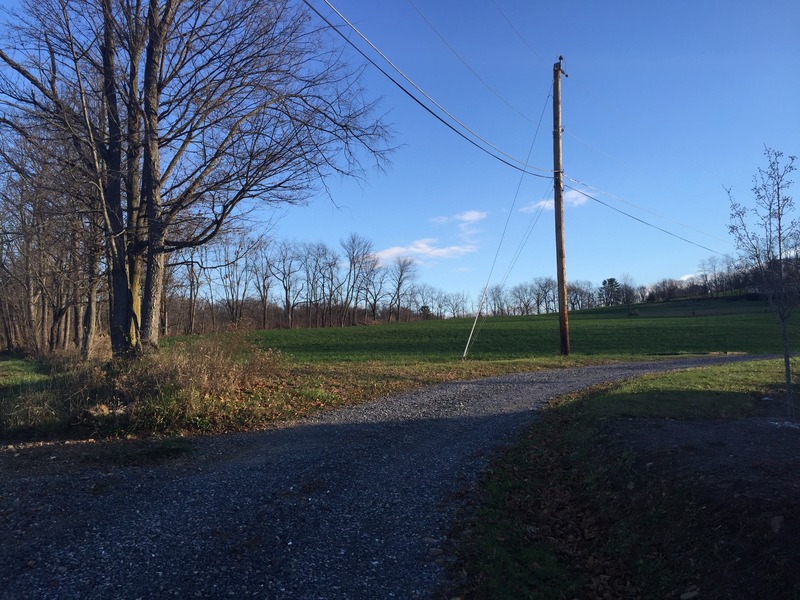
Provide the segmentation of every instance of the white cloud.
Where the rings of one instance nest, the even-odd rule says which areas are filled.
[[[565,207],[577,207],[586,203],[588,199],[585,195],[576,190],[569,189],[565,191],[563,198]],[[554,199],[536,201],[529,204],[520,209],[520,212],[525,213],[532,213],[541,210],[554,210]]]
[[[488,217],[488,213],[484,211],[470,210],[454,217],[458,221],[465,223],[474,223],[482,220]]]
[[[438,216],[430,219],[431,223],[451,227],[455,226],[458,231],[458,237],[462,243],[449,245],[438,245],[438,238],[424,238],[416,240],[407,245],[390,247],[376,253],[381,263],[385,265],[390,263],[398,257],[411,257],[420,262],[455,259],[478,251],[478,245],[474,243],[471,238],[478,232],[477,224],[489,217],[489,212],[477,210],[469,210],[464,212],[447,216]]]
[[[463,223],[475,223],[485,219],[489,216],[489,212],[474,210],[470,210],[459,214],[447,216],[440,216],[434,217],[430,220],[437,224],[446,224],[452,222]]]
[[[477,246],[469,244],[465,245],[436,246],[437,239],[432,238],[418,239],[406,246],[394,246],[377,252],[377,255],[382,264],[387,264],[398,257],[408,256],[416,259],[422,261],[426,259],[447,259],[456,258],[477,251]]]
[[[542,200],[537,202],[533,202],[521,208],[519,212],[526,213],[532,213],[536,212],[540,210],[552,210],[554,207],[554,200]]]
[[[588,201],[588,197],[579,191],[570,189],[564,193],[564,200],[565,206],[574,207],[580,206],[584,204]]]
[[[431,219],[432,222],[439,225],[446,225],[450,223],[456,223],[461,237],[467,242],[469,237],[479,232],[475,225],[489,216],[488,212],[476,210],[469,210],[459,214],[448,216],[439,216]]]

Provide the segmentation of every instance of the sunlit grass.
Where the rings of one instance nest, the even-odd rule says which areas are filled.
[[[781,360],[763,360],[642,376],[627,382],[613,385],[594,396],[578,395],[579,403],[573,408],[581,414],[595,419],[623,417],[661,417],[678,419],[689,418],[729,418],[746,416],[752,413],[754,400],[770,394],[783,394],[783,364]],[[561,408],[565,411],[571,404],[566,401]]]

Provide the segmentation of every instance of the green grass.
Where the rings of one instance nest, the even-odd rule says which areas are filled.
[[[756,398],[776,392],[782,377],[782,361],[769,360],[645,376],[625,383],[603,386],[555,401],[509,450],[497,459],[482,481],[480,500],[471,530],[459,548],[467,577],[465,598],[518,598],[537,599],[602,597],[607,590],[611,597],[663,597],[702,570],[715,568],[717,556],[694,553],[716,537],[701,517],[702,509],[691,495],[654,484],[637,491],[637,503],[633,505],[628,485],[642,480],[632,467],[633,456],[610,443],[609,425],[615,419],[633,417],[656,417],[676,419],[744,417],[756,413]],[[689,557],[693,560],[674,561],[675,556]]]
[[[39,363],[15,356],[6,354],[0,356],[0,390],[7,390],[12,389],[16,386],[24,386],[41,382],[47,379],[47,371]]]
[[[468,361],[461,359],[473,321],[465,319],[439,320],[362,327],[264,331],[166,339],[162,351],[132,364],[101,362],[82,364],[59,359],[45,366],[13,358],[0,363],[0,437],[36,435],[121,435],[146,433],[217,432],[257,428],[335,406],[349,404],[434,383],[548,368],[558,368],[622,360],[641,360],[670,355],[739,352],[757,354],[781,352],[779,330],[764,303],[715,299],[636,306],[637,316],[630,316],[625,306],[574,313],[571,318],[572,355],[560,357],[557,315],[488,318],[480,322]]]
[[[777,353],[781,351],[780,332],[773,315],[762,302],[707,300],[635,306],[638,316],[629,316],[627,308],[618,307],[573,313],[570,318],[571,349],[575,359],[595,356],[627,358],[634,356],[649,356],[722,352]],[[365,327],[300,330],[271,330],[252,333],[247,338],[256,347],[277,349],[301,362],[339,361],[350,362],[374,361],[393,362],[457,361],[461,358],[472,324],[467,318]],[[556,314],[526,317],[491,317],[480,323],[470,355],[470,360],[491,361],[540,358],[550,359],[559,352],[559,328]]]
[[[60,420],[63,401],[50,393],[52,378],[49,372],[41,363],[6,354],[0,357],[0,434],[21,429],[36,429],[46,433],[50,430],[53,423]]]

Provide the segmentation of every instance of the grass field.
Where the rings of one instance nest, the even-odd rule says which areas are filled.
[[[636,306],[637,316],[629,316],[626,306],[572,313],[570,320],[571,351],[576,357],[601,356],[608,358],[692,353],[737,352],[760,354],[780,352],[780,332],[771,313],[764,303],[738,300],[701,300]],[[354,328],[261,331],[250,335],[249,340],[257,347],[278,349],[302,362],[378,360],[388,362],[455,361],[461,359],[473,320],[450,319]],[[479,361],[501,361],[518,359],[551,358],[559,352],[559,332],[557,314],[526,317],[493,317],[485,319],[476,329],[477,334],[469,359]]]
[[[557,315],[487,318],[479,323],[468,361],[461,359],[473,321],[456,319],[344,328],[275,330],[167,339],[161,352],[130,364],[105,362],[75,363],[61,357],[47,365],[9,358],[0,364],[0,436],[137,434],[190,431],[217,432],[260,427],[329,407],[347,404],[434,383],[545,368],[555,368],[619,360],[639,360],[679,354],[737,353],[768,354],[780,353],[779,329],[765,304],[737,298],[639,305],[631,316],[627,308],[619,307],[574,313],[570,321],[572,355],[560,357]]]

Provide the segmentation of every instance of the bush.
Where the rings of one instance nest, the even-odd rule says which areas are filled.
[[[42,375],[2,389],[0,393],[0,436],[9,437],[50,435],[76,429],[85,435],[120,435],[125,433],[194,430],[224,431],[234,427],[238,429],[255,426],[266,410],[274,410],[270,392],[284,364],[279,354],[270,350],[242,353],[232,338],[221,336],[213,339],[189,340],[169,349],[150,353],[136,360],[83,361],[76,355],[59,355],[48,358],[41,366]]]

